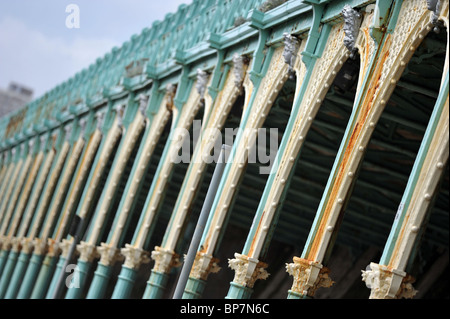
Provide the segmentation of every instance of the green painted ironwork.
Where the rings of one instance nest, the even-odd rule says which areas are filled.
[[[30,198],[40,197],[34,212],[24,209],[23,216],[32,216],[31,220],[22,220],[16,231],[12,223],[16,210],[11,206],[20,197],[20,186],[15,183],[20,175],[26,155],[33,153],[27,149],[28,140],[40,135],[46,137],[45,157],[54,146],[56,154],[48,176],[54,172],[64,140],[63,127],[78,121],[82,117],[88,118],[88,127],[83,136],[86,142],[94,131],[96,114],[106,112],[102,135],[107,137],[115,118],[115,106],[130,96],[123,121],[124,127],[128,127],[137,112],[134,99],[140,92],[152,90],[146,116],[151,121],[158,108],[167,83],[178,85],[175,101],[177,112],[182,110],[192,88],[197,69],[213,71],[209,94],[214,99],[220,91],[234,53],[253,57],[250,74],[254,87],[250,102],[240,125],[244,128],[261,80],[267,71],[274,49],[280,45],[286,31],[308,42],[301,58],[308,69],[302,90],[294,104],[277,156],[279,159],[286,146],[289,135],[295,125],[294,121],[315,60],[323,49],[330,26],[340,22],[342,8],[346,3],[355,8],[362,8],[375,3],[375,21],[371,28],[371,35],[376,42],[376,51],[382,48],[385,34],[393,33],[402,1],[335,0],[281,1],[245,0],[194,0],[190,5],[181,5],[175,13],[167,14],[163,21],[157,21],[121,46],[113,49],[88,67],[24,107],[0,119],[0,178],[14,182],[10,188],[6,182],[0,181],[0,228],[5,229],[1,236],[11,233],[31,239],[31,228],[37,227],[36,239],[42,235],[42,226],[48,222],[48,215],[38,217],[36,212],[56,205],[54,196],[48,203],[44,197],[49,195],[48,177],[42,190],[32,187]],[[322,192],[317,185],[311,185],[311,192],[288,189],[290,183],[316,182],[328,176],[322,157],[315,159],[312,152],[305,152],[303,166],[317,173],[317,177],[299,177],[293,168],[281,199],[288,213],[278,219],[280,205],[263,249],[267,251],[276,227],[287,231],[279,237],[286,243],[297,242],[299,237],[308,235],[303,257],[320,220],[320,212],[357,114],[355,109],[352,114],[318,210],[313,206],[317,198],[312,192]],[[24,298],[52,298],[60,274],[65,272],[66,256],[39,255],[1,248],[0,255],[0,296]],[[402,199],[401,191],[389,189],[390,194],[373,201],[364,197],[364,192],[354,194],[351,200],[364,208],[364,214],[350,204],[346,213],[353,220],[345,226],[353,230],[370,221],[376,227],[385,227],[392,201],[409,201],[419,172],[420,160],[426,152],[426,146],[422,146],[412,174],[381,163],[373,158],[363,164],[361,169],[373,169],[385,175],[373,176],[373,180],[358,178],[358,186],[385,194],[381,182],[391,177],[408,184]],[[238,225],[253,217],[256,225],[259,220],[274,178],[271,174],[267,180],[254,176],[250,176],[257,186],[264,185],[261,199],[251,195],[237,203],[234,209],[240,212],[230,220]],[[404,94],[391,98],[400,104],[414,104],[411,114],[383,113],[383,124],[394,122],[414,132],[422,130],[427,125],[416,119],[423,118],[422,101],[412,101]],[[99,245],[109,230],[108,243],[115,229],[122,206],[136,169],[137,159],[142,156],[140,144],[137,153],[127,164],[131,171],[117,209],[110,229],[105,224],[94,245]],[[111,281],[112,267],[99,264],[88,292],[87,298],[104,297],[106,284]],[[130,297],[137,276],[137,269],[122,268],[113,295],[114,299]],[[143,298],[161,298],[168,282],[169,275],[153,271]],[[395,154],[401,154],[409,159],[415,157],[414,143],[395,144],[377,136],[372,143]],[[77,204],[76,217],[85,201],[105,144],[103,137]],[[68,298],[83,296],[84,282],[93,264],[78,260],[77,276],[81,283],[81,288],[69,290]],[[201,298],[207,281],[190,278],[183,298]],[[389,259],[401,222],[396,219],[383,254],[382,263]],[[227,298],[250,298],[252,289],[231,283]],[[93,224],[98,217],[98,211],[93,206],[84,222],[83,234],[90,238]],[[408,90],[419,91],[429,96],[436,94],[416,83],[405,81],[396,84]],[[167,142],[149,190],[151,195],[163,164],[166,160],[171,142]],[[145,238],[144,251],[148,248],[159,215],[158,211]],[[330,151],[329,146],[317,137],[311,144],[315,149],[325,153]],[[131,233],[129,217],[116,248],[120,249],[125,243],[125,237]],[[316,125],[326,132],[342,129],[336,125],[314,121]],[[383,242],[383,235],[375,230],[366,230],[372,242]],[[62,222],[61,212],[51,225],[50,240],[56,236],[55,226]],[[316,215],[311,230],[294,228],[295,223],[308,224]],[[242,254],[247,252],[255,230],[251,227]],[[144,217],[141,213],[131,244],[135,242]],[[73,131],[69,142],[71,147],[81,133],[78,128]],[[346,230],[339,234],[344,241],[352,242],[351,232]],[[329,103],[351,103],[331,95]],[[179,194],[167,194],[170,201],[184,195],[182,187]],[[64,228],[64,239],[70,241],[73,237],[67,233],[70,222]],[[109,169],[114,171],[116,157],[114,153],[109,159],[112,163]],[[296,292],[290,291],[288,298],[305,298]],[[293,194],[303,200],[301,205],[290,199]],[[110,174],[104,174],[102,181],[107,187]],[[341,114],[346,112],[337,105],[332,111]],[[246,205],[257,205],[256,216]],[[367,212],[382,212],[380,220]],[[123,136],[115,153],[120,153],[124,140]],[[54,132],[59,132],[55,145],[51,138]],[[375,55],[368,63],[372,66],[378,62]],[[142,135],[142,140],[148,137],[148,126]],[[224,192],[225,177],[218,192]],[[98,202],[106,201],[102,192]],[[237,135],[235,147],[242,137]],[[19,195],[12,200],[8,194]],[[174,118],[174,128],[180,119]],[[430,48],[437,47],[429,40]],[[431,136],[428,129],[425,140]],[[441,244],[439,238],[434,238],[436,243]],[[354,100],[356,106],[361,95]],[[71,182],[68,192],[75,186]],[[276,1],[279,6],[269,6]],[[132,211],[138,206],[134,201]],[[12,155],[12,148],[19,149]],[[229,164],[224,175],[231,169]]]

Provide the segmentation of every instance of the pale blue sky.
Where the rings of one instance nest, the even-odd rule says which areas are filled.
[[[183,3],[190,4],[193,0],[15,0],[0,0],[0,87],[6,88],[10,81],[16,81],[32,88],[35,92],[34,97],[38,97],[92,63],[99,57],[110,51],[113,46],[119,46],[124,42],[130,39],[133,34],[139,34],[143,28],[151,26],[154,21],[163,19],[167,13],[176,12],[179,5]],[[66,27],[66,19],[68,15],[65,7],[70,4],[77,4],[80,10],[80,29],[70,29]]]

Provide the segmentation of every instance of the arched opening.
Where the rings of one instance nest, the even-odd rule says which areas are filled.
[[[252,223],[253,218],[256,211],[268,177],[270,175],[262,173],[265,170],[260,170],[268,167],[270,163],[261,161],[260,154],[269,155],[269,146],[276,147],[270,141],[270,133],[271,129],[277,129],[278,133],[276,135],[278,146],[286,128],[292,106],[295,92],[296,78],[288,80],[280,90],[261,128],[261,134],[264,134],[266,138],[265,143],[260,139],[262,135],[257,137],[254,147],[249,155],[249,160],[244,163],[245,167],[241,175],[238,187],[230,204],[226,218],[222,226],[219,240],[217,242],[213,256],[220,260],[219,265],[221,267],[220,274],[212,274],[209,276],[214,277],[214,283],[206,285],[203,295],[208,298],[223,298],[227,293],[229,287],[229,283],[233,280],[234,275],[234,271],[228,267],[228,258],[232,258],[233,254],[242,250],[242,245],[245,241]],[[243,97],[238,100],[230,113],[229,121],[233,128],[238,128],[241,117],[243,102]],[[206,191],[208,185],[204,182],[202,187]],[[274,155],[277,149],[272,149]],[[237,121],[231,122],[233,118]],[[229,125],[226,123],[225,128]]]
[[[353,58],[347,59],[337,74],[313,120],[310,128],[292,171],[291,180],[279,205],[278,220],[274,220],[274,228],[272,238],[265,246],[260,259],[268,264],[267,270],[271,275],[265,280],[256,282],[252,298],[286,298],[286,292],[292,287],[292,278],[286,275],[285,263],[302,251],[305,244],[318,207],[349,119],[356,93],[360,63],[360,58],[357,53]]]
[[[213,163],[206,165],[205,170],[194,200],[191,206],[186,219],[185,227],[183,234],[184,239],[179,239],[177,247],[177,251],[183,252],[187,252],[190,240],[192,236],[207,193],[215,167]],[[225,143],[225,130],[229,128],[234,128],[238,127],[241,119],[245,95],[240,94],[231,108],[227,118],[221,130],[222,143]],[[214,157],[214,149],[211,149],[210,155]]]
[[[113,145],[103,145],[103,149],[96,153],[105,151],[106,147],[111,146],[111,150],[106,159],[105,165],[101,172],[98,184],[91,195],[92,199],[86,213],[85,218],[86,221],[84,227],[81,231],[83,236],[80,241],[86,240],[88,230],[92,223],[92,218],[100,198],[108,177],[111,171],[112,165],[120,144],[120,142],[123,136],[120,137],[112,141]],[[69,263],[73,264],[77,264],[78,256],[75,254],[67,257],[70,258]],[[91,168],[92,172],[89,174],[94,174],[97,169],[99,169],[101,163],[97,163]],[[87,278],[87,282],[91,282],[93,274],[89,274]],[[87,289],[90,286],[86,285],[84,291],[82,295],[84,297],[86,295]],[[103,143],[107,136],[108,132],[107,131],[103,137]],[[61,290],[62,289],[67,290],[67,286],[62,286]],[[65,292],[60,291],[61,294],[63,297]],[[91,186],[86,183],[86,188]],[[72,224],[69,228],[73,228]],[[97,263],[95,262],[95,268]],[[80,204],[78,202],[78,207]],[[72,229],[73,232],[75,229]],[[92,175],[94,178],[96,177]]]
[[[111,170],[113,162],[117,152],[120,143],[120,139],[119,139],[117,140],[116,140],[111,153],[107,160],[107,162],[101,176],[100,175],[100,180],[97,187],[94,191],[93,198],[91,202],[93,204],[89,207],[87,215],[87,220],[91,220],[92,217],[96,207],[95,203],[98,203],[101,195],[102,191],[105,187],[106,182]],[[86,231],[84,236],[87,236],[87,232]],[[83,240],[87,239],[83,237],[82,241]]]
[[[147,236],[143,249],[148,252],[152,252],[153,248],[161,243],[167,225],[185,176],[190,163],[184,161],[185,157],[182,155],[182,161],[173,163],[164,193],[158,204],[157,211]],[[134,209],[127,235],[123,241],[122,246],[126,243],[130,243],[137,230],[138,224],[140,219],[144,213],[145,204],[148,199],[149,194],[156,173],[165,149],[169,143],[174,143],[169,139],[171,133],[175,128],[172,127],[172,114],[167,123],[160,139],[151,158],[150,166],[146,174],[144,185],[139,193],[138,199],[138,203]],[[130,298],[142,298],[144,292],[154,264],[152,260],[149,264],[143,265],[139,268]],[[202,99],[200,107],[198,107],[189,129],[188,134],[189,140],[185,142],[179,152],[180,157],[186,150],[186,145],[189,145],[189,158],[192,157],[193,151],[194,139],[196,136],[193,131],[194,127],[193,123],[202,119],[204,115],[204,104]],[[116,274],[120,274],[120,267],[116,267]],[[164,161],[170,161],[170,158],[166,157]],[[114,286],[110,288],[113,290]]]
[[[386,243],[398,208],[438,95],[441,82],[446,49],[446,32],[437,34],[432,32],[425,37],[409,62],[386,106],[379,120],[368,146],[350,197],[346,206],[335,241],[335,247],[323,261],[332,270],[331,277],[337,283],[329,289],[319,290],[316,294],[316,298],[368,298],[370,291],[361,280],[360,270],[365,268],[371,261],[378,261]],[[448,214],[440,214],[438,209],[448,209],[448,186],[446,195],[445,188],[439,192],[439,206],[433,208],[438,213],[431,215],[429,226],[431,232],[427,231],[428,236],[423,237],[422,247],[416,251],[416,261],[412,261],[406,271],[413,271],[413,276],[422,276],[426,268],[423,263],[429,263],[429,259],[423,257],[448,247]],[[446,237],[447,242],[441,241]]]
[[[130,155],[130,156],[125,166],[116,189],[106,217],[98,239],[97,238],[98,243],[106,242],[116,214],[120,214],[118,208],[134,163],[134,160],[141,144],[143,135],[143,129],[138,136]],[[116,144],[114,152],[109,159],[106,170],[102,176],[101,184],[98,188],[98,194],[96,194],[96,200],[92,203],[99,203],[103,191],[106,189],[105,186],[109,176],[112,166],[117,154],[118,147],[120,143]],[[86,298],[88,292],[95,272],[89,270],[82,298]],[[92,269],[97,269],[99,259],[95,258],[92,264]],[[98,206],[98,204],[92,206],[93,214]],[[90,227],[92,227],[96,220],[91,220]],[[113,284],[116,280],[109,280],[109,285]],[[84,234],[87,236],[88,232]]]
[[[214,163],[207,164],[201,180],[197,189],[194,199],[190,208],[184,224],[184,228],[177,243],[176,251],[181,256],[187,253],[202,208],[216,165]],[[242,90],[240,95],[236,99],[227,116],[227,118],[220,131],[222,139],[221,144],[228,143],[225,137],[227,130],[238,128],[241,120],[245,99],[244,91]],[[178,267],[179,268],[173,268],[171,278],[168,285],[171,288],[166,290],[165,298],[171,298],[175,290],[177,280],[182,268]],[[211,149],[210,156],[219,155],[214,153],[214,149]]]
[[[164,149],[169,137],[172,120],[172,114],[170,114],[159,139],[151,156],[149,165],[142,179],[143,179],[141,187],[136,195],[135,203],[130,215],[129,213],[127,224],[118,246],[119,249],[123,247],[126,243],[130,243],[137,226],[141,212],[143,208],[154,176]],[[125,195],[123,192],[130,177],[131,170],[136,158],[138,150],[142,143],[141,136],[136,145],[136,147],[133,151],[123,177],[119,191],[119,194],[115,202],[114,210],[117,210],[121,201]],[[109,281],[105,296],[109,298],[112,294],[123,264],[121,261],[114,264],[110,281]],[[141,267],[134,287],[132,296],[129,298],[140,298],[145,288],[145,274],[140,274],[145,267]]]
[[[173,185],[170,185],[165,199],[160,217],[156,222],[155,230],[151,239],[150,243],[146,245],[148,251],[152,251],[157,246],[161,246],[165,248],[164,243],[164,239],[169,233],[168,223],[176,211],[175,207],[180,199],[180,196],[185,196],[181,193],[181,189],[187,180],[187,170],[192,163],[194,152],[201,142],[200,137],[204,138],[200,130],[205,130],[206,117],[203,108],[197,113],[189,132],[190,141],[189,152],[190,161],[187,163],[181,163],[174,165],[176,166],[172,176],[172,180]],[[186,214],[180,234],[175,243],[174,251],[179,256],[183,256],[187,251],[191,238],[193,232],[214,170],[214,165],[206,165],[197,187],[194,194],[188,210]],[[180,267],[172,267],[168,277],[168,282],[164,285],[165,289],[162,298],[171,298],[172,296],[174,287]],[[243,102],[238,96],[238,101],[234,104],[232,112],[238,108],[242,110]],[[230,116],[223,127],[228,127],[231,123],[236,122],[236,117]],[[150,274],[153,263],[146,271],[147,276],[142,283],[144,287]],[[181,148],[178,155],[182,156]],[[215,151],[211,149],[211,155]],[[239,124],[240,115],[237,120]]]

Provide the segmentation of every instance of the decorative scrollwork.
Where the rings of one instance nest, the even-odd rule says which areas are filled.
[[[121,249],[121,253],[125,258],[124,267],[126,267],[130,269],[138,269],[142,265],[140,264],[145,264],[150,262],[149,254],[147,252],[140,248],[134,247],[131,245],[127,244],[124,246],[126,247]]]
[[[103,125],[105,116],[105,112],[101,111],[103,112],[97,112],[95,115],[97,122],[97,128],[100,130]]]
[[[294,68],[297,55],[298,47],[299,49],[300,42],[296,37],[288,33],[283,33],[285,48],[284,46],[283,56],[285,60],[285,63],[288,64],[288,71],[290,76],[292,77],[295,73]]]
[[[176,84],[170,83],[168,85],[167,83],[166,89],[167,103],[166,105],[169,111],[170,111],[173,106],[175,96],[177,88]]]
[[[431,19],[431,23],[433,24],[434,28],[434,32],[438,33],[443,25],[442,21],[438,20],[441,12],[442,6],[442,1],[438,0],[427,0],[427,9],[433,12]]]
[[[302,295],[307,296],[313,297],[318,288],[322,287],[327,288],[331,287],[334,283],[329,276],[329,269],[323,266],[319,263],[311,261],[296,257],[294,257],[294,263],[286,264],[286,269],[289,274],[294,277],[294,281],[291,290]]]
[[[244,77],[244,65],[248,63],[249,59],[237,53],[236,52],[233,56],[233,64],[234,68],[233,72],[234,72],[235,79],[234,84],[235,82],[236,87],[240,88],[242,85]]]
[[[206,91],[206,89],[208,82],[209,77],[209,73],[200,69],[198,69],[197,72],[197,80],[196,87],[197,91],[202,99],[203,99]]]
[[[229,259],[228,266],[235,271],[235,275],[233,281],[234,282],[241,285],[246,287],[253,288],[256,281],[260,279],[265,280],[271,275],[265,269],[268,265],[256,259],[243,255],[235,253],[235,259]]]
[[[412,285],[414,278],[413,278],[402,271],[394,269],[389,269],[388,267],[374,263],[371,263],[369,267],[364,271],[362,271],[362,279],[366,284],[366,285],[371,291],[370,299],[391,299],[412,298],[417,292]]]
[[[144,94],[140,94],[138,97],[139,105],[139,111],[144,115],[148,105],[149,96]]]
[[[115,110],[116,110],[118,126],[121,127],[123,123],[123,119],[125,111],[126,104],[120,104],[116,106]]]
[[[344,34],[345,32],[344,40],[344,44],[349,51],[350,51],[352,56],[356,53],[356,42],[361,24],[362,20],[362,15],[357,11],[350,6],[349,5],[345,5],[342,11],[342,15],[344,19]]]
[[[81,118],[79,121],[80,130],[81,134],[85,131],[86,126],[87,122],[87,118]]]

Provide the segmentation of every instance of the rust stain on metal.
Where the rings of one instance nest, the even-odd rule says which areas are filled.
[[[208,235],[203,244],[202,243],[198,252],[201,253],[206,253],[208,249],[208,243],[210,240],[210,234],[208,231]]]
[[[177,90],[177,86],[176,84],[172,85],[174,86],[170,92],[168,92],[167,97],[167,102],[165,105],[167,110],[171,112],[174,108],[174,101]]]
[[[257,228],[255,232],[255,235],[252,241],[252,243],[248,253],[248,256],[252,256],[253,253],[255,248],[256,240],[261,228],[263,220],[264,220],[264,216],[266,212],[264,210],[259,221]]]
[[[54,133],[51,137],[51,146],[54,151],[57,152],[56,147],[57,137]]]
[[[14,134],[22,128],[24,120],[26,115],[27,109],[23,109],[17,114],[11,117],[5,131],[5,137],[8,138]]]
[[[57,251],[55,251],[55,242],[57,242],[53,239],[49,238],[48,241],[48,250],[47,254],[50,255],[55,255],[53,254]]]
[[[389,55],[390,42],[390,35],[387,35],[386,41],[381,53],[376,64],[371,79],[367,85],[368,88],[364,97],[361,103],[361,109],[356,123],[343,156],[333,187],[322,216],[319,227],[314,238],[310,251],[307,255],[307,259],[316,260],[317,254],[319,250],[321,241],[325,232],[331,212],[333,206],[337,199],[338,193],[344,180],[345,172],[350,163],[349,161],[354,151],[357,141],[360,136],[363,127],[373,106],[377,91],[382,83],[380,81],[385,61]]]
[[[407,226],[410,218],[410,214],[406,214],[406,215],[403,222],[402,223],[401,231],[396,240],[396,244],[392,253],[392,255],[393,257],[398,256],[400,247],[399,243],[401,243],[403,238],[405,237],[405,232],[407,229],[406,224]],[[393,262],[397,259],[395,258],[390,258],[389,262],[387,267],[391,270],[395,268],[394,267]]]

